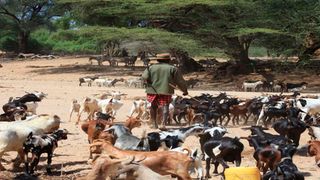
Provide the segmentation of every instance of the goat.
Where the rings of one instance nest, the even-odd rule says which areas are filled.
[[[197,173],[197,178],[202,179],[204,179],[204,173],[201,159],[199,155],[198,154],[197,149],[194,151],[192,151],[186,148],[179,147],[175,148],[172,148],[168,150],[173,151],[187,154],[190,158],[194,160],[191,167],[190,168],[191,173],[193,173],[195,170]]]
[[[90,88],[92,86],[92,82],[99,77],[93,76],[95,77],[90,77],[88,76],[86,77],[79,78],[79,86],[82,86],[83,83],[87,83]]]
[[[243,83],[242,87],[244,91],[248,91],[248,89],[252,89],[250,90],[255,91],[257,90],[257,86],[260,85],[264,84],[263,83],[262,81],[258,81],[256,82],[252,82],[254,83],[248,82],[243,82]]]
[[[70,123],[73,112],[76,112],[78,117],[79,115],[81,106],[76,99],[73,99],[70,110],[69,121]]]
[[[60,118],[57,116],[39,115],[32,118],[23,121],[9,122],[0,122],[0,160],[4,153],[8,151],[17,151],[19,155],[22,160],[24,159],[23,150],[23,143],[31,131],[36,135],[40,135],[44,133],[49,133],[54,131],[58,129],[60,124]],[[0,170],[4,170],[4,168],[0,162]],[[18,166],[20,162],[18,160],[15,166]]]
[[[277,164],[280,162],[281,158],[281,152],[273,147],[269,145],[262,148],[258,148],[255,152],[256,153],[257,151],[258,158],[256,159],[257,161],[258,166],[259,170],[261,167],[264,175],[266,173],[268,168],[270,168],[270,170],[274,170]],[[265,163],[265,165],[260,164],[262,163]]]
[[[125,79],[125,84],[129,87],[130,87],[134,86],[135,88],[138,87],[143,87],[143,82],[141,78],[141,77],[137,78],[133,78],[126,80]]]
[[[296,147],[291,145],[287,146],[285,146],[281,148],[279,148],[281,152],[281,160],[273,170],[267,173],[263,176],[263,180],[275,179],[279,179],[281,176],[281,179],[288,180],[293,180],[291,179],[298,180],[304,180],[304,177],[301,172],[300,173],[296,165],[293,163],[292,158],[292,157],[296,150]]]
[[[307,88],[305,87],[309,84],[305,82],[300,82],[302,83],[286,83],[286,91],[289,92],[289,91],[292,92],[296,91],[300,91]]]
[[[130,133],[129,129],[124,126],[119,124],[116,124],[104,130],[105,132],[113,131],[114,136],[115,134],[116,140],[114,146],[121,149],[126,150],[135,150],[148,151],[150,150],[148,142],[148,139],[144,137],[146,135],[143,135],[141,139],[138,138]]]
[[[122,173],[127,173],[126,178],[126,179],[130,180],[137,179],[143,179],[162,180],[166,180],[171,179],[170,175],[164,176],[161,175],[153,171],[147,167],[134,160],[135,156],[131,156],[127,158],[119,159],[114,159],[114,157],[104,155],[98,157],[93,161],[94,165],[93,166],[92,171],[89,172],[85,179],[86,180],[98,180],[102,179],[115,178],[119,177]]]
[[[58,141],[67,139],[67,136],[68,132],[65,128],[64,130],[57,130],[52,133],[53,134],[38,136],[40,135],[33,135],[32,131],[30,133],[23,144],[23,149],[25,156],[25,165],[26,173],[31,174],[33,174],[35,169],[37,166],[40,159],[41,154],[43,153],[47,153],[48,157],[47,163],[47,167],[46,169],[48,174],[51,174],[51,168],[52,156],[54,151],[58,146]],[[32,157],[30,169],[29,170],[28,155],[29,151],[32,155]]]
[[[9,109],[11,110],[5,113],[1,114],[0,115],[0,121],[17,121],[24,120],[26,118],[27,114],[26,115],[26,110],[20,107],[16,107],[16,108]]]
[[[311,156],[315,156],[315,161],[317,166],[320,167],[320,141],[318,140],[312,140],[308,141],[308,154]]]
[[[99,147],[107,154],[119,158],[123,158],[134,155],[135,159],[141,160],[141,164],[146,166],[155,172],[164,175],[172,175],[182,180],[191,180],[188,170],[193,160],[185,154],[171,151],[154,152],[144,152],[136,151],[122,150],[117,148],[113,146],[109,143],[99,143],[91,145],[93,146]]]
[[[150,108],[151,104],[148,101],[140,99],[138,100],[133,101],[133,104],[129,113],[129,116],[133,116],[134,113],[138,113],[137,118],[144,117],[147,112],[146,111]]]
[[[29,93],[25,95],[20,98],[15,99],[11,101],[9,99],[9,102],[4,105],[3,106],[2,108],[4,112],[8,112],[11,108],[20,107],[25,108],[23,109],[27,110],[27,105],[26,107],[25,103],[30,102],[38,102],[42,100],[41,97],[40,98],[38,94],[30,93]]]
[[[283,102],[278,102],[275,106],[264,104],[261,111],[258,119],[256,125],[259,125],[260,120],[263,120],[265,126],[267,126],[270,121],[275,118],[286,117],[287,117],[288,113],[286,108],[286,104]]]
[[[238,126],[239,124],[239,122],[240,116],[244,117],[245,123],[247,122],[248,118],[247,114],[248,110],[248,107],[251,105],[252,101],[253,100],[249,100],[243,103],[244,104],[235,105],[231,106],[230,109],[230,114],[234,115],[232,120],[233,124],[235,124],[235,118],[237,121]]]
[[[320,127],[318,126],[310,126],[308,127],[309,133],[308,134],[310,135],[312,139],[319,140],[320,140]]]
[[[210,170],[211,159],[215,160],[214,166],[215,164],[215,168],[214,173],[218,173],[217,169],[220,162],[224,169],[229,167],[226,163],[225,161],[234,162],[235,162],[237,167],[240,166],[241,162],[241,153],[244,149],[244,145],[240,142],[238,138],[222,137],[222,138],[217,140],[215,139],[211,139],[204,144],[203,146],[205,154],[206,164],[206,177],[209,178],[211,177],[209,172]]]
[[[81,105],[80,112],[78,116],[78,119],[76,123],[77,124],[79,123],[81,116],[81,115],[83,112],[87,112],[88,114],[88,118],[86,119],[93,119],[94,113],[100,111],[103,113],[107,113],[111,112],[112,116],[115,116],[117,112],[123,105],[123,104],[121,101],[113,99],[114,98],[108,99],[101,99],[103,100],[96,99],[92,99],[87,97],[83,102]]]
[[[304,121],[307,114],[310,115],[314,115],[320,112],[320,99],[304,98],[302,98],[295,101],[294,106],[301,110],[301,111],[305,113],[302,114],[301,120]]]
[[[205,143],[206,142],[213,138],[214,139],[220,139],[227,133],[227,129],[223,127],[214,127],[209,129],[208,129],[204,131],[204,133],[198,135],[199,137],[199,141],[201,149],[202,155],[202,160],[205,160],[204,151],[203,146]]]
[[[273,124],[273,127],[277,133],[278,132],[281,135],[287,137],[292,140],[294,144],[298,147],[301,134],[306,130],[306,124],[302,121],[299,120],[295,118],[290,118],[288,119],[281,119]]]
[[[93,79],[94,84],[100,87],[102,86],[106,86],[109,80],[110,82],[111,80],[103,78],[98,78],[94,80]]]
[[[160,136],[160,139],[163,139],[169,135],[172,136],[178,136],[178,138],[184,142],[187,137],[191,135],[196,135],[202,133],[205,129],[205,127],[198,124],[195,124],[188,127],[178,129],[174,130],[163,131],[159,132]]]
[[[278,145],[285,144],[289,142],[289,143],[292,141],[287,138],[279,135],[274,135],[263,131],[268,129],[260,126],[252,126],[248,128],[241,128],[246,130],[247,129],[251,130],[251,135],[253,136],[257,136],[257,140],[259,141],[263,141],[267,140],[271,143]]]

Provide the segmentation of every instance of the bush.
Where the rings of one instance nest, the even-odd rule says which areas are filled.
[[[11,36],[3,36],[5,37],[1,37],[0,40],[0,48],[1,50],[10,51],[18,51],[18,44],[16,38],[15,38]]]

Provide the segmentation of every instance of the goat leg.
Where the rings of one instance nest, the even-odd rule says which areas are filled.
[[[248,121],[248,120],[252,113],[250,112],[246,117],[245,121],[243,125],[246,125]]]
[[[34,157],[33,158],[30,166],[30,174],[33,174],[36,166],[38,165],[40,157],[40,154],[36,154],[32,156]]]
[[[229,167],[223,159],[224,158],[217,158],[217,162],[219,162],[223,167],[223,175],[225,170],[227,168],[229,168]]]
[[[218,169],[219,163],[220,162],[216,161],[214,163],[215,168],[213,173],[216,174],[218,174]]]
[[[212,158],[208,157],[206,159],[206,178],[211,178],[210,173],[210,171],[211,159]]]
[[[19,168],[20,164],[22,163],[20,162],[25,162],[24,159],[24,154],[23,150],[19,150],[18,153],[17,158],[16,156],[13,166],[14,170],[15,169]]]
[[[229,114],[226,114],[227,120],[227,121],[224,126],[227,126],[231,118],[230,118]],[[221,122],[221,124],[222,124],[222,123]]]
[[[28,155],[26,152],[24,156],[25,172],[28,174],[29,174],[29,166],[28,159]]]
[[[46,167],[47,174],[52,174],[51,169],[52,157],[52,153],[50,153],[52,152],[48,153],[47,168]]]

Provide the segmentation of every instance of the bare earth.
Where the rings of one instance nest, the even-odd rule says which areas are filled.
[[[117,84],[115,88],[109,88],[93,86],[89,87],[83,86],[79,88],[78,83],[79,77],[96,74],[117,77],[122,77],[127,78],[140,75],[142,67],[138,68],[133,71],[127,68],[112,69],[109,67],[100,67],[88,65],[88,58],[62,58],[53,60],[36,60],[24,61],[0,62],[4,66],[0,70],[0,105],[5,104],[10,96],[21,96],[27,91],[42,91],[49,94],[47,98],[42,101],[38,109],[38,114],[56,114],[62,118],[63,122],[60,128],[66,128],[72,133],[67,140],[59,142],[59,146],[56,150],[53,159],[53,176],[46,176],[45,169],[46,161],[41,162],[36,174],[42,179],[73,179],[76,177],[85,175],[90,169],[90,165],[86,164],[89,154],[86,134],[79,129],[74,123],[76,119],[74,115],[72,122],[68,122],[69,112],[72,99],[77,99],[82,101],[86,96],[92,96],[95,94],[100,94],[108,90],[119,90],[129,95],[123,100],[124,105],[120,110],[116,117],[116,121],[124,121],[129,113],[133,98],[138,96],[145,97],[144,89],[124,87],[124,84]],[[294,155],[294,161],[300,171],[304,172],[307,179],[313,180],[320,179],[320,171],[315,164],[314,157],[309,157],[305,155]],[[1,161],[9,171],[0,172],[0,180],[5,179],[29,179],[23,175],[23,168],[13,171],[9,162],[16,156],[16,152],[11,152],[4,155],[5,162]],[[246,140],[240,140],[245,146],[241,167],[255,166],[255,161],[252,156],[253,148],[249,147]],[[243,127],[238,127],[228,126],[229,136],[247,136],[250,132],[240,129]],[[189,137],[183,145],[192,149],[199,148],[199,143],[197,137]],[[242,98],[248,98],[262,94],[260,93],[228,92],[228,94]],[[141,127],[133,130],[133,134],[140,136],[143,130],[152,131],[146,124]],[[212,94],[217,94],[217,91],[210,91],[210,89],[205,89],[196,91],[190,90],[190,95],[198,95],[204,92],[208,92]],[[310,138],[305,131],[300,142],[301,146],[305,145]],[[211,179],[220,179],[222,176],[215,176]],[[180,91],[175,93],[181,95]],[[232,163],[228,165],[234,166]]]

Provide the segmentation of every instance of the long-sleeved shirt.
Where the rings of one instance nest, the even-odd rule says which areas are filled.
[[[187,85],[180,71],[175,67],[167,63],[159,63],[153,65],[149,67],[143,72],[142,77],[147,83],[146,93],[151,94],[159,94],[170,95],[174,94],[174,88],[170,85],[178,86],[185,94],[187,91]]]

